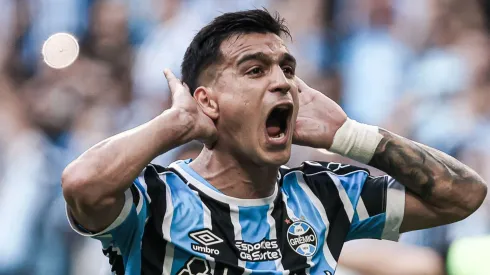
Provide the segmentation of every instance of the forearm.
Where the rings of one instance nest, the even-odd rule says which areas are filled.
[[[348,119],[336,132],[330,150],[384,171],[406,187],[404,217],[400,232],[436,226],[453,222],[463,219],[478,209],[486,196],[487,188],[482,178],[470,168],[453,158],[439,151],[412,141],[376,127],[358,123]]]
[[[461,212],[461,216],[472,212],[478,208],[486,195],[486,187],[482,178],[470,168],[448,155],[430,147],[411,141],[382,129],[379,129],[382,138],[376,149],[372,158],[368,164],[385,172],[407,187],[409,190],[426,202],[436,207]]]
[[[70,199],[82,199],[89,204],[94,204],[108,197],[114,197],[128,189],[134,180],[148,163],[157,156],[188,141],[188,135],[190,130],[185,118],[177,111],[169,110],[151,121],[131,130],[116,135],[101,142],[90,149],[69,165],[63,173],[62,182],[65,195],[70,205]]]

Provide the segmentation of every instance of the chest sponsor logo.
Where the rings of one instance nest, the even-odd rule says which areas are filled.
[[[303,221],[296,221],[290,225],[287,231],[287,236],[288,242],[291,248],[297,253],[302,256],[309,257],[313,256],[317,249],[317,236],[311,225]]]
[[[239,258],[244,261],[250,261],[254,262],[263,261],[270,261],[282,258],[281,257],[281,254],[276,240],[269,240],[263,239],[262,241],[254,243],[249,243],[241,240],[235,241],[235,245],[239,252]]]
[[[211,246],[224,242],[221,238],[217,236],[208,229],[202,229],[189,233],[190,238],[197,242],[197,244],[193,243],[191,245],[192,250],[202,253],[210,255],[220,255],[220,250],[210,247]]]

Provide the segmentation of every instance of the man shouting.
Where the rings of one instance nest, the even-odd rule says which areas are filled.
[[[486,195],[486,185],[474,171],[447,155],[374,126],[365,125],[349,119],[340,107],[321,93],[309,87],[295,75],[296,62],[282,39],[290,35],[283,21],[262,9],[223,14],[199,31],[187,49],[182,65],[182,82],[169,71],[165,72],[173,98],[173,106],[146,124],[103,141],[83,154],[65,169],[62,181],[69,219],[74,229],[81,234],[99,239],[116,274],[333,274],[344,242],[360,238],[371,238],[397,240],[399,233],[451,223],[465,218],[478,208]],[[281,166],[289,160],[293,143],[318,148],[324,148],[385,171],[389,176],[372,178],[366,169],[334,163],[306,162],[295,168]],[[195,160],[180,160],[166,167],[148,164],[157,156],[192,140],[201,140],[206,146]]]

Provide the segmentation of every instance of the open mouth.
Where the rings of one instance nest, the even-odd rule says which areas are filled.
[[[289,103],[287,104],[281,104],[273,108],[270,113],[266,121],[266,130],[268,137],[272,140],[282,140],[287,135],[288,131],[289,121],[293,110],[293,106]]]

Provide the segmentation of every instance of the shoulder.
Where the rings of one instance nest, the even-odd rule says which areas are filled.
[[[167,172],[170,172],[170,168],[165,166],[157,165],[159,164],[149,163],[144,169],[142,174],[146,173],[148,171],[152,171],[148,173],[154,173],[159,174]]]
[[[360,173],[366,176],[370,176],[369,170],[359,167],[347,164],[332,162],[310,161],[304,161],[301,165],[297,167],[291,168],[284,166],[281,167],[280,171],[283,176],[289,173],[294,172],[300,172],[308,177],[324,174],[330,174],[336,176],[348,176],[358,174]]]
[[[135,182],[137,185],[141,185],[146,190],[154,188],[156,186],[165,184],[165,177],[163,177],[164,174],[168,172],[168,168],[158,165],[150,163],[143,170],[138,177]]]
[[[142,189],[152,198],[157,196],[160,197],[167,192],[167,189],[171,189],[172,186],[177,186],[186,185],[186,181],[175,169],[170,166],[162,166],[157,164],[149,163],[143,170],[135,181],[136,186],[141,189]]]
[[[172,174],[178,176],[178,178],[182,178],[183,181],[185,181],[180,175],[180,173],[172,166],[174,165],[167,166],[163,166],[158,164],[150,163],[145,167],[141,173],[140,172],[139,178],[150,179],[159,179],[165,181],[167,176],[167,175]]]

